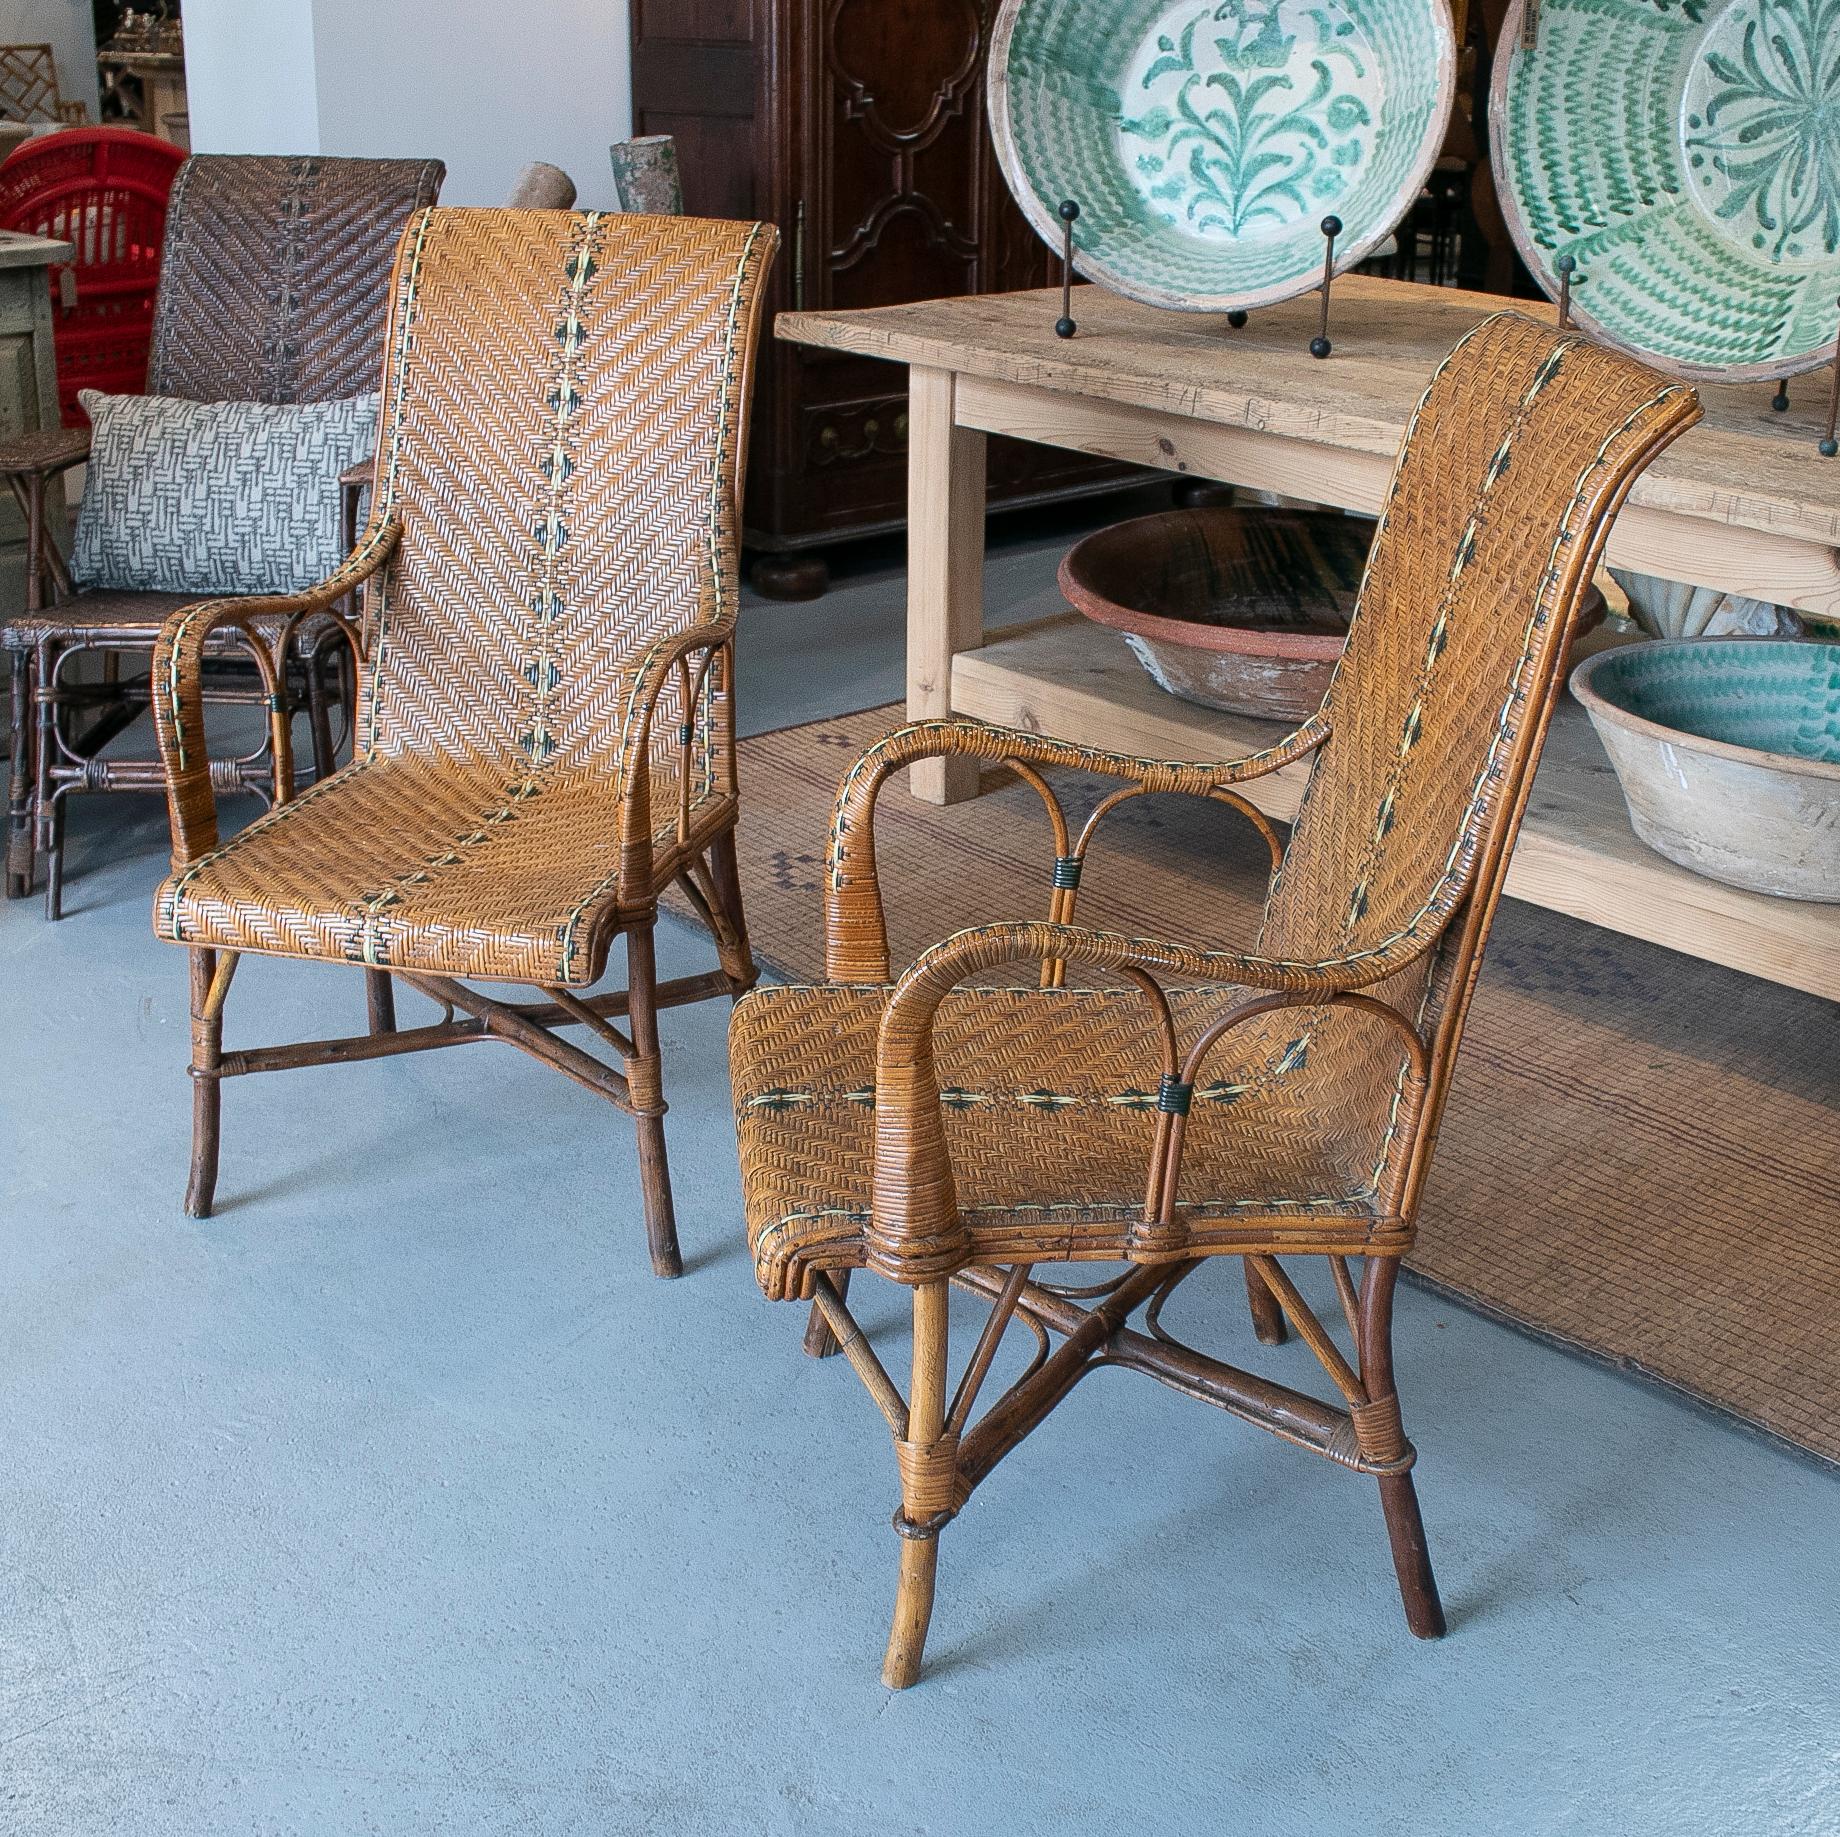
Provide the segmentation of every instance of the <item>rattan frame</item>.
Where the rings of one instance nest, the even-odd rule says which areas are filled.
[[[658,1276],[682,1273],[666,1153],[658,1009],[746,991],[755,980],[735,862],[734,636],[738,580],[737,501],[763,289],[777,239],[769,226],[548,211],[425,210],[410,221],[397,254],[384,350],[380,443],[369,525],[341,570],[307,594],[199,603],[171,616],[155,650],[155,710],[173,834],[173,871],[155,897],[155,932],[190,949],[194,1112],[187,1213],[208,1217],[215,1202],[223,1080],[251,1073],[382,1057],[496,1038],[521,1048],[635,1118],[648,1248]],[[291,633],[315,621],[337,628],[361,678],[353,761],[228,841],[221,840],[203,724],[202,669],[216,644],[243,637],[271,691]],[[223,1009],[244,952],[355,962],[364,976],[369,1028],[363,1035],[225,1051]],[[716,945],[716,970],[659,981],[653,939],[658,898],[679,886]],[[486,783],[493,806],[452,830],[372,789],[407,762],[445,813]],[[520,882],[547,884],[560,872],[579,894],[563,927],[531,934]],[[440,1004],[439,1021],[398,1028],[396,981]],[[592,996],[616,937],[625,940],[627,988]],[[288,721],[278,710],[270,722],[278,785],[292,784]],[[379,828],[438,836],[432,850],[392,841],[387,865],[370,848]],[[478,981],[534,984],[542,1000],[513,1002],[469,985]],[[613,1065],[558,1036],[575,1025],[613,1052]],[[678,390],[656,389],[660,343],[679,364]],[[532,828],[559,801],[567,828]]]
[[[844,1352],[889,1424],[900,1481],[900,1574],[883,1682],[898,1689],[917,1681],[933,1606],[939,1534],[993,1470],[1087,1373],[1110,1365],[1138,1371],[1377,1482],[1407,1624],[1421,1638],[1444,1632],[1393,1371],[1392,1310],[1400,1258],[1409,1247],[1465,1016],[1583,596],[1622,498],[1646,463],[1700,417],[1694,392],[1587,341],[1502,313],[1466,337],[1434,376],[1403,443],[1344,660],[1321,713],[1268,752],[1224,765],[1138,759],[954,718],[904,728],[871,750],[843,780],[831,832],[823,990],[761,990],[739,1006],[730,1038],[744,1181],[757,1277],[769,1298],[811,1300],[808,1352]],[[1141,1207],[1100,1206],[1013,1124],[960,1123],[1031,1204],[961,1205],[936,1050],[954,1013],[952,1049],[978,1062],[983,1091],[954,1090],[957,1111],[1003,1087],[1026,1102],[1063,1089],[1052,1061],[1010,1062],[996,1030],[1064,984],[1069,960],[1110,972],[1150,1004],[1141,1030],[1162,1063],[1129,1067],[1144,1161]],[[891,774],[941,756],[1003,764],[1042,794],[1055,842],[1049,918],[984,926],[944,939],[893,979],[873,854],[874,803]],[[1363,1054],[1297,1080],[1287,1126],[1306,1135],[1316,1111],[1370,1114],[1383,1126],[1366,1203],[1328,1206],[1239,1192],[1185,1205],[1180,1184],[1200,1075],[1227,1041],[1270,1022],[1353,1014],[1366,1030]],[[1266,838],[1274,871],[1259,943],[1248,952],[1099,932],[1073,922],[1086,849],[1107,811],[1144,792],[1178,793],[1233,804]],[[1257,1338],[1272,1344],[1294,1331],[1328,1375],[1330,1402],[1178,1342],[1158,1318],[1170,1295],[1212,1255],[1241,1256]],[[912,1289],[912,1382],[903,1397],[848,1307],[849,1274],[863,1267]],[[838,1124],[822,1092],[761,1085],[795,1060],[794,1029],[817,1034],[830,1014],[832,1040],[872,1027],[873,1066],[841,1065],[825,1086],[834,1113],[857,1107],[866,1122]],[[1305,757],[1313,771],[1288,843],[1236,788]],[[956,1389],[948,1393],[947,1295],[954,1284],[991,1304]],[[1279,1259],[1325,1257],[1352,1345],[1345,1353]],[[1062,767],[1124,781],[1076,832],[1042,772]],[[1032,1332],[1039,1348],[1020,1378],[972,1420],[1000,1339],[1012,1322]],[[873,1164],[847,1173],[868,1204],[846,1204],[818,1184],[845,1127],[858,1129]],[[1082,1288],[1043,1280],[1035,1265],[1122,1259],[1124,1273]],[[960,986],[979,972],[1010,963],[1039,965],[1040,995]]]

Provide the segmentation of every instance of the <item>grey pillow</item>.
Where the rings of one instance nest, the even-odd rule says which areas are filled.
[[[156,396],[116,396],[85,390],[78,397],[92,421],[92,444],[73,548],[72,573],[81,587],[230,595],[299,591],[328,576],[342,560],[339,476],[374,451],[378,395],[308,404],[206,403]]]

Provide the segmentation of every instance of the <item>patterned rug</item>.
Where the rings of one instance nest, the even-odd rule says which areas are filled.
[[[1491,1315],[1671,1386],[1840,1465],[1840,1009],[1826,1002],[1507,899],[1503,903],[1466,1034],[1410,1266],[1420,1280]],[[945,809],[917,804],[895,780],[879,804],[877,850],[896,964],[966,923],[1045,915],[1050,847],[1035,793],[998,774],[983,797]],[[780,731],[742,743],[741,869],[756,953],[772,972],[794,980],[821,980],[821,879],[830,799],[848,763],[899,719],[891,707]],[[1083,882],[1079,919],[1101,927],[1245,946],[1252,938],[1263,888],[1264,847],[1227,810],[1161,796],[1125,805],[1102,826]],[[1094,787],[1070,781],[1062,796],[1072,809],[1090,807]]]

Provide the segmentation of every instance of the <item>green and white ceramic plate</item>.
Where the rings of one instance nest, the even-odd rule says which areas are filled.
[[[1690,378],[1731,381],[1778,378],[1812,367],[1832,351],[1840,308],[1840,0],[1539,0],[1535,48],[1520,44],[1526,0],[1517,0],[1506,21],[1493,84],[1492,151],[1503,210],[1524,259],[1549,293],[1558,294],[1557,261],[1572,255],[1574,315],[1587,330]]]
[[[1417,197],[1442,144],[1453,89],[1454,39],[1445,0],[1003,0],[993,32],[989,71],[991,129],[1005,178],[1031,224],[1055,248],[1061,247],[1060,202],[1077,200],[1076,267],[1081,274],[1122,294],[1162,307],[1215,311],[1253,308],[1297,295],[1320,283],[1323,266],[1322,218],[1334,214],[1345,226],[1336,246],[1336,271],[1360,262],[1391,231]]]

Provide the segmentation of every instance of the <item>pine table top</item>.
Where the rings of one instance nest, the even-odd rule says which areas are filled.
[[[1220,315],[1192,315],[1143,306],[1089,285],[1075,288],[1073,313],[1080,330],[1071,341],[1055,337],[1059,290],[976,296],[869,309],[784,313],[777,319],[776,335],[792,342],[1134,406],[1347,450],[1392,455],[1432,370],[1459,337],[1487,315],[1507,307],[1551,323],[1553,305],[1349,274],[1334,284],[1328,360],[1308,356],[1320,306],[1315,294],[1258,311],[1237,331]],[[1789,412],[1771,410],[1772,385],[1699,386],[1706,417],[1638,479],[1630,502],[1802,542],[1840,544],[1840,460],[1823,460],[1816,451],[1831,379],[1825,368],[1791,380]]]

